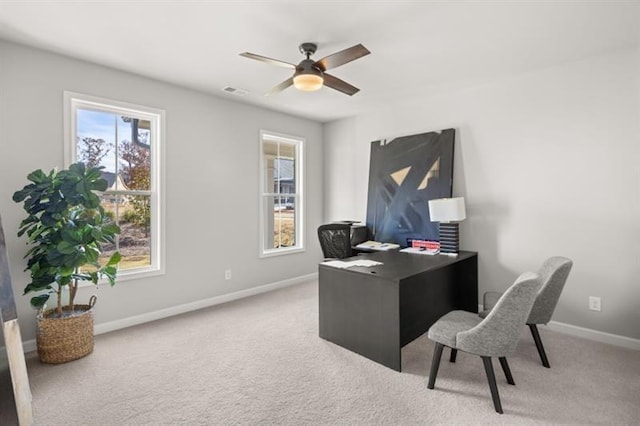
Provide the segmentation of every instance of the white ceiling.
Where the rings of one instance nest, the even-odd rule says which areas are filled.
[[[640,44],[640,0],[628,1],[357,1],[145,1],[141,0],[117,1],[14,1],[0,0],[0,38],[33,46],[217,95],[325,122],[361,113],[401,99],[409,100],[483,83],[499,78]],[[372,54],[335,69],[330,73],[362,89],[353,98],[328,88],[308,93],[290,88],[275,96],[263,96],[270,88],[292,76],[289,70],[241,57],[239,53],[246,51],[294,63],[303,60],[297,45],[307,41],[319,43],[317,59],[359,43],[365,44]],[[220,91],[225,86],[249,90],[244,98]]]

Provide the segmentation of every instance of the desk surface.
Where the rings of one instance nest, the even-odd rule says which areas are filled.
[[[420,273],[441,268],[478,255],[476,252],[462,251],[457,256],[416,254],[414,253],[405,253],[394,250],[392,251],[379,251],[360,254],[351,258],[343,259],[345,261],[360,259],[367,259],[382,262],[382,265],[373,266],[369,267],[355,266],[343,269],[345,272],[371,274],[382,278],[391,279],[401,279],[413,276]],[[319,267],[328,268],[332,268],[321,263]]]

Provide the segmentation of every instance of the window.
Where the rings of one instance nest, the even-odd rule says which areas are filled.
[[[260,200],[261,256],[266,256],[290,253],[304,250],[303,239],[303,164],[303,139],[262,131],[261,138],[260,172],[261,180]]]
[[[102,166],[102,177],[108,181],[108,189],[103,193],[101,204],[121,230],[114,244],[104,247],[102,256],[106,261],[116,249],[122,256],[119,269],[119,278],[147,275],[163,272],[163,260],[161,192],[161,163],[162,131],[164,111],[67,92],[65,92],[65,137],[67,149],[65,157],[68,164],[81,161],[87,166]]]

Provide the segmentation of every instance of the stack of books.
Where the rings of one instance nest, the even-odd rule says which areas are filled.
[[[409,253],[423,254],[432,255],[440,253],[440,243],[436,241],[422,240],[412,240],[411,243],[412,247],[409,247],[399,251]]]

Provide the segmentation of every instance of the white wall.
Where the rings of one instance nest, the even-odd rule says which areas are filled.
[[[636,48],[537,71],[471,89],[411,102],[394,103],[385,109],[325,125],[325,219],[366,219],[366,205],[370,141],[450,128],[457,128],[454,165],[454,195],[466,197],[468,219],[461,224],[461,245],[463,249],[479,251],[480,297],[486,290],[504,290],[521,271],[536,269],[547,256],[564,255],[574,260],[574,267],[554,315],[556,321],[636,339],[640,338],[640,51]],[[602,297],[602,312],[588,311],[588,296]]]
[[[99,288],[95,317],[97,325],[255,287],[317,272],[317,264],[322,256],[314,233],[322,218],[322,126],[318,123],[208,95],[126,73],[9,43],[0,42],[0,208],[9,250],[10,263],[23,339],[33,339],[35,332],[34,314],[22,290],[28,281],[22,257],[26,250],[25,239],[15,237],[19,222],[26,215],[20,206],[11,200],[13,192],[26,184],[26,174],[37,168],[47,170],[63,166],[63,91],[67,90],[164,109],[166,114],[166,275],[118,283],[114,288]],[[307,213],[306,230],[307,252],[263,259],[258,258],[258,197],[259,129],[306,137],[306,209]],[[95,290],[92,286],[81,290],[79,301],[86,301]],[[224,281],[224,269],[233,269],[233,280]]]

